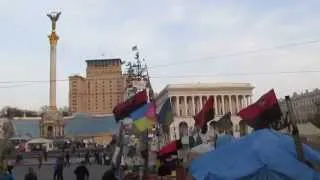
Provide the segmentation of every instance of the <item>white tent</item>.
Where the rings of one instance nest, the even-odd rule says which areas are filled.
[[[53,140],[42,138],[34,138],[36,139],[32,139],[26,143],[52,143],[53,141]]]
[[[53,149],[53,140],[42,138],[36,138],[34,139],[29,140],[31,141],[26,142],[25,146],[26,152],[30,152],[32,150],[31,147],[32,146],[37,146],[37,150],[39,148],[41,148],[47,151],[52,151]]]
[[[9,138],[9,140],[16,141],[25,141],[23,140],[27,141],[31,139],[29,136],[17,136]]]
[[[214,149],[213,145],[211,144],[203,143],[205,144],[201,144],[192,148],[190,151],[191,153],[195,153],[202,154],[210,151]]]

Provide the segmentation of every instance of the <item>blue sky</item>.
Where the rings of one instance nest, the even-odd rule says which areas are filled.
[[[57,64],[58,79],[64,79],[73,74],[85,74],[85,60],[92,58],[106,58],[119,57],[126,61],[132,59],[131,46],[138,45],[150,68],[153,85],[158,92],[168,83],[223,82],[248,82],[256,87],[254,92],[255,98],[271,88],[275,89],[279,97],[298,91],[319,87],[320,83],[319,79],[320,73],[231,76],[230,73],[245,73],[314,70],[320,70],[319,51],[320,43],[307,44],[288,48],[280,48],[270,51],[262,51],[258,53],[229,56],[225,54],[268,48],[290,43],[303,42],[320,39],[320,20],[319,1],[278,0],[258,1],[253,0],[241,1],[216,1],[212,0],[194,1],[170,0],[157,1],[139,0],[135,1],[109,0],[67,0],[43,1],[33,0],[26,1],[20,0],[0,0],[0,20],[1,24],[0,33],[0,81],[49,80],[49,48],[47,36],[50,30],[50,22],[46,13],[52,10],[61,10],[62,14],[58,22],[57,29],[60,39],[58,46]],[[38,109],[42,105],[48,104],[48,83],[31,83],[31,85],[20,86],[21,84],[6,84],[0,83],[0,106],[11,105],[23,108]],[[58,82],[58,106],[68,105],[68,82]],[[193,61],[193,63],[184,63],[163,67],[158,65],[182,62]],[[198,76],[181,78],[185,75],[196,75]]]

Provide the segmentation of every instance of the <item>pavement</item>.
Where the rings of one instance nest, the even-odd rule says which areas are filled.
[[[20,162],[20,165],[38,165],[39,163],[37,158],[27,158],[29,159],[25,159]],[[56,161],[56,158],[50,158],[46,161],[43,161],[42,164],[45,165],[54,165]],[[78,164],[83,160],[85,159],[83,158],[71,158],[70,161],[71,164]],[[91,162],[93,162],[93,159],[91,159]]]
[[[14,177],[15,175],[16,180],[24,180],[24,176],[28,170],[28,167],[33,167],[38,176],[38,180],[53,180],[53,175],[54,165],[45,164],[39,169],[37,165],[18,165],[14,167],[13,171]],[[89,165],[87,167],[89,171],[90,175],[89,179],[92,180],[101,180],[103,173],[109,168],[111,168],[109,166]],[[75,168],[76,168],[78,164],[71,164],[71,166],[64,169],[64,179],[67,180],[75,180],[76,178],[73,172]]]

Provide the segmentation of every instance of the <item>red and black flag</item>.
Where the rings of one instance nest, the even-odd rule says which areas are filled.
[[[213,119],[214,117],[214,101],[212,96],[210,96],[209,99],[208,99],[200,112],[194,116],[195,124],[195,126],[201,128],[202,132],[202,133],[206,133],[207,129],[207,122]]]
[[[161,158],[170,156],[178,153],[177,152],[177,151],[182,148],[182,144],[180,140],[174,140],[170,142],[161,148],[159,151],[158,157],[161,159]]]
[[[238,114],[243,120],[244,122],[255,129],[260,129],[267,128],[273,123],[280,120],[282,115],[282,113],[277,100],[274,90],[272,89],[261,97],[258,101],[251,105],[241,110]]]
[[[118,121],[127,117],[134,111],[147,103],[148,99],[147,91],[145,90],[139,92],[132,97],[127,100],[126,101],[119,104],[113,109],[113,113],[115,117],[115,120]]]
[[[210,124],[214,125],[217,129],[224,131],[232,130],[233,124],[231,120],[231,112],[229,112],[227,113],[221,117],[218,121],[214,121],[210,123]]]

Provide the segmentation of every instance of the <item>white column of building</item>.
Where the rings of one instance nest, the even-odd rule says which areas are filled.
[[[175,103],[176,109],[175,107],[176,111],[176,116],[179,116],[179,105],[177,104],[179,104],[178,100],[179,101],[178,97],[179,98],[178,96],[175,96]]]
[[[246,107],[249,106],[250,102],[249,104],[249,96],[247,94],[245,97],[246,103]]]
[[[239,95],[236,95],[236,113],[239,112],[240,108],[239,101]]]
[[[220,96],[222,97],[222,114],[225,114],[225,107],[224,100],[224,98],[225,100],[224,95]]]
[[[243,94],[242,96],[241,103],[241,109],[245,107],[244,98]]]
[[[55,138],[56,136],[56,127],[54,126],[53,125],[52,132],[53,130],[52,134]]]
[[[184,110],[185,116],[189,115],[188,114],[187,112],[188,112],[187,97],[188,96],[184,96],[184,107],[185,105]]]
[[[191,95],[192,101],[192,115],[195,115],[196,114],[195,107],[196,107],[195,104],[195,99],[194,98],[196,97],[192,96]]]
[[[181,112],[180,109],[180,96],[177,96],[178,98],[177,97],[178,101],[177,100],[178,108],[178,115],[179,113],[178,117],[179,116],[183,115],[179,112]]]
[[[214,104],[215,108],[214,106],[216,114],[218,114],[218,108],[217,97],[218,96],[214,95]]]
[[[233,113],[232,108],[233,110],[232,105],[232,96],[230,95],[228,96],[229,100],[229,110],[232,114]]]
[[[202,99],[202,95],[199,96],[200,106],[200,110],[201,110],[203,106],[202,102],[203,104]]]

